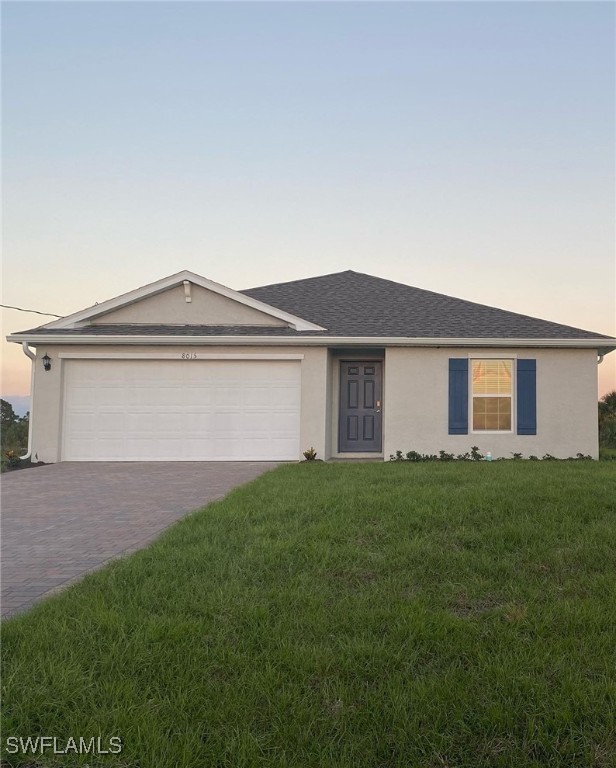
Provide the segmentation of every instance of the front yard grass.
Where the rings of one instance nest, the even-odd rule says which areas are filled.
[[[149,548],[110,566],[3,626],[3,747],[8,736],[121,736],[124,751],[118,756],[38,756],[36,765],[154,768],[244,768],[255,766],[306,768],[523,768],[527,766],[616,766],[615,628],[616,624],[616,472],[612,462],[500,462],[489,464],[309,464],[282,466],[177,524]],[[5,756],[10,765],[32,764],[32,756]]]

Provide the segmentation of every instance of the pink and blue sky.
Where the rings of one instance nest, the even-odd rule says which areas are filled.
[[[614,4],[603,2],[216,3],[196,2],[30,2],[3,4],[3,303],[65,315],[185,268],[237,289],[348,269],[361,271],[455,296],[616,336]],[[2,395],[27,395],[30,364],[17,345],[3,344]],[[39,325],[46,319],[3,309],[3,334]],[[601,394],[616,387],[615,352],[599,368]]]

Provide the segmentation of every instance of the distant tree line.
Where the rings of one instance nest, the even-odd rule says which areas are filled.
[[[22,455],[27,451],[29,420],[29,413],[20,418],[15,412],[11,404],[4,399],[0,399],[0,425],[1,447],[3,456],[8,452],[12,451],[17,455]]]
[[[616,448],[616,389],[602,397],[599,403],[599,441],[601,446],[605,447]]]

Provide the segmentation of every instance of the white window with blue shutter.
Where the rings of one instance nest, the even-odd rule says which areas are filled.
[[[516,433],[520,435],[536,435],[536,361],[532,359],[478,357],[474,358],[449,358],[449,434],[469,434],[469,428],[472,433]]]

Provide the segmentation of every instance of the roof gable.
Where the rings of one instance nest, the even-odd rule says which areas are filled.
[[[182,284],[174,286],[156,294],[147,296],[132,303],[99,315],[87,321],[89,325],[94,326],[103,324],[148,325],[228,325],[232,326],[247,325],[274,327],[289,327],[288,322],[263,311],[190,282],[187,287]]]
[[[50,329],[73,329],[92,324],[107,323],[121,323],[130,318],[129,322],[139,325],[152,322],[147,304],[155,297],[179,287],[178,298],[181,304],[183,291],[185,303],[192,303],[192,286],[208,291],[215,305],[212,309],[222,311],[223,316],[219,318],[211,316],[212,325],[233,324],[229,316],[230,306],[234,301],[238,306],[237,324],[268,325],[268,317],[273,319],[272,326],[287,325],[298,331],[325,329],[294,314],[268,305],[264,302],[236,291],[189,271],[185,270],[122,295],[46,324],[41,328]],[[137,306],[142,301],[145,311],[143,320],[135,319],[139,317]],[[197,317],[195,312],[194,324],[210,324]],[[205,294],[199,293],[200,302],[205,307]],[[181,316],[177,319],[177,324],[186,324]],[[162,322],[160,318],[156,322]]]

